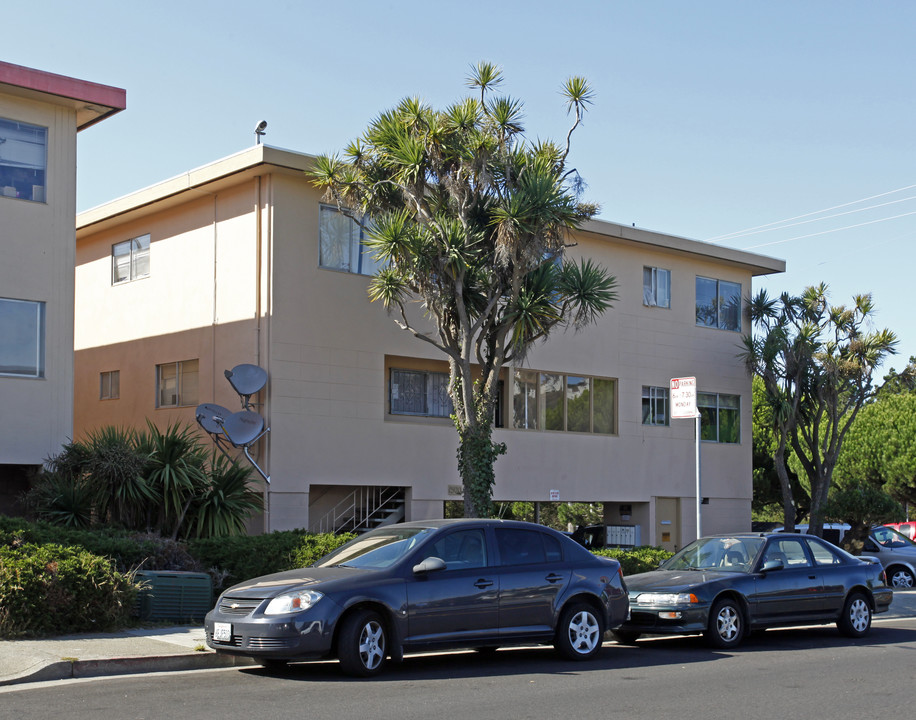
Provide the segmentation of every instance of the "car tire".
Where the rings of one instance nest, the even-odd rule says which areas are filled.
[[[566,607],[561,614],[554,644],[556,649],[563,657],[573,660],[587,660],[593,658],[600,650],[602,646],[604,628],[600,616],[592,606],[583,602],[574,602]]]
[[[866,596],[858,592],[854,592],[848,596],[837,624],[837,626],[841,633],[849,637],[856,638],[863,637],[871,628],[872,611]]]
[[[345,617],[339,633],[337,647],[338,659],[343,672],[350,676],[367,677],[377,675],[384,667],[387,656],[387,635],[385,626],[379,614],[370,610],[359,610]]]
[[[704,636],[708,645],[720,649],[730,649],[739,645],[743,638],[745,629],[744,618],[742,610],[737,601],[729,598],[725,598],[715,602],[709,615],[708,626]]]
[[[641,636],[641,633],[629,631],[611,631],[611,637],[617,642],[624,645],[635,645]]]
[[[887,574],[890,586],[895,589],[904,589],[914,587],[914,575],[909,569],[899,566],[894,566]]]

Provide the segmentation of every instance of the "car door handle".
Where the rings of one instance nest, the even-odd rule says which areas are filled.
[[[482,578],[477,580],[474,584],[474,586],[480,589],[484,589],[489,587],[494,584],[492,580]]]
[[[550,583],[556,583],[562,581],[564,576],[556,573],[549,573],[545,579]]]

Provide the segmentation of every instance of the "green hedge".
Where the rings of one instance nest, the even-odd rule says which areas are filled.
[[[307,566],[351,539],[354,535],[313,534],[303,530],[290,530],[260,535],[192,540],[189,544],[190,553],[212,574],[216,589],[227,587],[253,577]]]
[[[657,569],[661,562],[671,557],[674,554],[660,547],[644,546],[630,550],[617,548],[607,548],[599,549],[592,551],[597,555],[613,558],[619,561],[624,576],[632,575]]]
[[[107,528],[90,530],[68,529],[42,521],[28,521],[23,519],[0,516],[0,546],[26,543],[43,544],[54,544],[81,547],[96,555],[110,558],[121,573],[139,569],[169,571],[201,571],[201,566],[190,554],[185,543],[156,535],[133,532],[115,528]]]
[[[42,545],[24,543],[15,547],[8,545],[0,546],[0,637],[10,638],[112,630],[128,625],[138,588],[128,575],[118,572],[109,560],[95,555],[81,548],[50,544]]]

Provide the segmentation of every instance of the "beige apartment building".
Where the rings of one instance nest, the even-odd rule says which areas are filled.
[[[7,63],[0,62],[0,273],[0,485],[0,512],[19,512],[18,497],[28,486],[28,476],[73,436],[73,320],[77,133],[127,107],[124,90]]]
[[[78,215],[77,222],[75,330],[75,429],[77,436],[101,425],[144,426],[147,418],[161,426],[177,421],[194,423],[197,405],[208,402],[241,412],[241,399],[223,374],[239,365],[255,365],[267,372],[267,383],[251,400],[270,431],[250,447],[250,455],[271,481],[252,476],[265,493],[266,511],[253,530],[333,527],[355,507],[395,499],[385,512],[406,520],[442,517],[445,502],[462,497],[455,459],[457,440],[444,387],[447,367],[435,349],[403,332],[366,293],[372,260],[361,252],[360,227],[323,202],[305,174],[313,159],[310,155],[259,145]],[[505,369],[494,440],[505,442],[509,451],[496,462],[495,500],[604,502],[605,521],[634,542],[679,547],[696,536],[695,422],[670,418],[668,390],[670,378],[696,376],[702,424],[703,533],[749,529],[751,497],[751,382],[736,355],[748,324],[743,309],[755,276],[785,271],[782,260],[601,221],[591,221],[572,238],[571,257],[588,256],[609,268],[619,282],[619,301],[598,323],[581,332],[558,333],[531,352],[524,366]]]

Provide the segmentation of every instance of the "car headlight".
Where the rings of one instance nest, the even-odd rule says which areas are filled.
[[[692,593],[653,593],[640,593],[637,598],[637,602],[641,604],[660,605],[684,605],[698,603],[699,601],[696,595]]]
[[[277,615],[295,613],[303,611],[308,609],[314,605],[323,597],[322,593],[311,590],[305,590],[297,592],[281,595],[272,599],[268,604],[264,612],[265,615]]]

